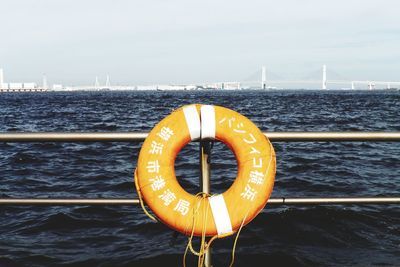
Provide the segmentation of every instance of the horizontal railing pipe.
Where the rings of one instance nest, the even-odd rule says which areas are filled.
[[[322,205],[327,204],[331,205],[338,204],[342,205],[346,204],[350,205],[357,204],[400,204],[400,197],[338,197],[318,198],[306,197],[304,198],[273,198],[268,200],[267,204],[290,205]]]
[[[141,142],[147,137],[148,133],[146,132],[70,132],[40,132],[25,132],[21,133],[9,132],[5,133],[0,133],[0,142]],[[337,142],[346,141],[369,141],[392,142],[400,142],[400,132],[263,132],[272,142],[308,142],[331,141]]]
[[[338,142],[347,141],[379,141],[383,142],[400,141],[400,132],[263,132],[271,141],[300,142],[331,141],[340,141]]]
[[[303,198],[272,198],[268,200],[267,205],[333,205],[376,204],[400,204],[400,197],[350,197],[348,198],[342,197],[316,198],[308,197]],[[123,199],[111,198],[112,199],[101,198],[93,199],[89,198],[85,199],[71,198],[58,198],[54,199],[46,198],[2,198],[0,201],[0,205],[77,205],[136,205],[140,203],[139,199],[121,198]]]
[[[25,132],[23,133],[0,133],[0,142],[67,142],[141,142],[147,137],[148,133],[142,132],[39,132]]]

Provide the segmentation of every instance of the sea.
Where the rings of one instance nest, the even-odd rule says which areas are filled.
[[[242,90],[238,91],[160,91],[9,93],[0,94],[0,132],[147,132],[172,111],[184,105],[194,103],[218,105],[232,109],[246,116],[264,132],[303,131],[400,131],[400,91],[387,90],[377,91]],[[0,267],[32,266],[182,266],[183,255],[187,244],[187,237],[174,231],[161,223],[155,223],[146,216],[139,205],[55,206],[17,206],[1,205],[0,210]],[[237,244],[234,266],[364,266],[400,266],[400,208],[399,204],[383,205],[319,205],[291,206],[267,204],[263,211],[241,231]],[[24,143],[2,142],[0,146],[0,198],[137,198],[133,176],[142,143],[126,142],[94,142],[84,143],[62,142],[36,142]],[[273,142],[277,159],[277,172],[272,197],[333,197],[384,196],[400,197],[400,143],[392,142]],[[225,144],[215,142],[211,157],[211,193],[226,191],[235,179],[237,170],[235,157]],[[179,154],[175,164],[176,172],[180,184],[191,193],[199,192],[199,143],[190,143]],[[234,236],[213,242],[212,266],[228,266],[231,261]],[[197,266],[197,258],[189,253],[186,259],[187,266]]]

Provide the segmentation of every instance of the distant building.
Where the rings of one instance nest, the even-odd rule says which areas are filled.
[[[53,90],[63,90],[64,88],[62,84],[53,84]]]
[[[23,83],[23,89],[29,89],[27,90],[32,89],[36,89],[37,87],[36,83]]]
[[[4,73],[3,69],[0,69],[0,92],[39,92],[46,91],[46,88],[41,88],[34,82],[15,82],[5,83],[4,80]]]

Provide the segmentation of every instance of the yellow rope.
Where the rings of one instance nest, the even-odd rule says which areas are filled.
[[[191,243],[194,235],[194,232],[197,215],[199,207],[200,206],[198,202],[194,205],[197,207],[193,208],[192,219],[192,226],[191,233],[188,239],[188,244],[187,244],[183,258],[183,266],[185,267],[186,265],[186,257],[188,249],[190,248],[191,251],[194,255],[199,256],[200,254],[194,250]],[[196,194],[196,199],[198,200],[201,193],[197,193],[199,194]],[[185,233],[186,231],[188,227],[185,227]]]
[[[208,195],[203,193],[196,194],[197,201],[193,210],[192,216],[192,228],[190,234],[188,238],[188,243],[186,247],[183,259],[183,266],[186,266],[186,258],[188,250],[193,254],[198,257],[198,266],[201,267],[204,265],[205,255],[207,251],[211,245],[214,240],[218,238],[218,236],[214,236],[206,243],[206,235],[207,231],[206,227],[207,225],[209,205],[207,209],[203,210],[203,221],[201,239],[200,247],[199,251],[194,250],[192,243],[194,235],[194,231],[196,224],[198,214],[200,205],[202,202],[207,200]]]
[[[219,236],[217,235],[213,236],[207,243],[205,239],[206,237],[206,228],[208,216],[208,205],[203,216],[203,222],[201,239],[200,248],[198,252],[193,249],[192,243],[198,210],[201,205],[202,201],[207,200],[208,194],[198,193],[196,195],[197,203],[196,208],[193,209],[192,218],[192,226],[191,233],[188,239],[188,243],[185,250],[183,260],[183,266],[186,267],[186,256],[189,249],[194,255],[198,257],[198,267],[202,267],[204,265],[205,255],[211,245]],[[140,189],[138,185],[136,171],[135,169],[134,179],[139,199],[139,201],[144,212],[151,220],[157,222],[157,220],[154,216],[149,213],[144,205],[144,203]],[[246,214],[239,228],[235,238],[233,247],[232,252],[232,257],[230,267],[232,267],[234,263],[235,259],[235,252],[238,238],[246,220],[248,214]]]
[[[190,236],[188,239],[188,246],[190,250],[193,254],[197,256],[201,256],[202,254],[201,248],[200,246],[200,251],[198,252],[194,250],[192,244],[192,240],[194,236],[194,232],[198,210],[200,206],[201,202],[196,202],[197,206],[195,211],[193,214],[193,220],[191,232]],[[197,201],[201,201],[204,199],[204,195],[203,193],[199,193],[197,194],[196,195]]]
[[[188,243],[186,247],[183,259],[183,266],[186,267],[186,256],[189,249],[194,255],[198,257],[198,267],[202,267],[204,265],[205,255],[211,245],[219,236],[217,235],[213,236],[207,243],[206,240],[206,230],[208,215],[208,211],[209,205],[203,214],[203,220],[201,240],[199,252],[195,251],[192,245],[192,241],[194,236],[194,231],[196,223],[197,214],[202,202],[207,200],[208,194],[202,193],[197,193],[196,196],[196,208],[193,209],[192,218],[192,226],[191,233],[188,239]],[[145,214],[153,221],[157,222],[157,220],[154,216],[149,213],[144,205],[144,203],[137,179],[136,171],[135,169],[134,177],[135,185],[138,195],[141,206]],[[247,213],[240,226],[235,239],[232,251],[232,259],[230,265],[232,267],[234,263],[235,257],[235,251],[239,235],[244,225],[244,223],[247,217]]]
[[[208,249],[208,245],[206,241],[206,234],[207,230],[206,228],[207,224],[208,216],[209,205],[207,205],[207,208],[203,214],[203,224],[202,231],[201,248],[200,252],[201,256],[199,256],[198,263],[198,267],[203,267],[205,259],[205,256]],[[205,201],[207,201],[207,196],[209,196],[205,194],[201,195],[203,196],[202,200]]]
[[[204,262],[205,250],[204,252],[205,238],[205,228],[206,222],[204,221],[205,213],[204,215],[204,210],[203,208],[203,213],[202,215],[203,221],[201,237],[200,242],[200,247],[198,259],[198,267],[202,267],[202,263]],[[204,195],[202,195],[201,203],[205,199]]]
[[[240,226],[236,236],[235,239],[232,251],[232,257],[231,262],[229,266],[232,267],[234,263],[235,257],[235,251],[238,238],[241,231],[243,227],[245,221],[247,217],[248,214],[248,212],[242,221],[241,225]]]
[[[138,171],[136,170],[135,169],[134,176],[135,186],[138,194],[139,200],[139,201],[144,212],[149,218],[155,222],[157,222],[157,219],[148,212],[144,205],[144,201],[143,201],[141,192],[138,184],[136,172]]]

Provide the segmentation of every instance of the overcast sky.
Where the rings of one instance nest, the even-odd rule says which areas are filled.
[[[337,0],[333,1],[309,0],[260,0],[232,1],[203,0],[199,1],[179,0],[141,1],[121,0],[0,0],[0,67],[4,69],[6,81],[41,81],[42,73],[46,73],[50,83],[79,84],[93,83],[95,75],[103,82],[108,73],[113,84],[187,83],[205,81],[242,80],[265,65],[268,70],[284,78],[302,78],[327,64],[328,70],[333,70],[347,79],[400,80],[400,0]]]

